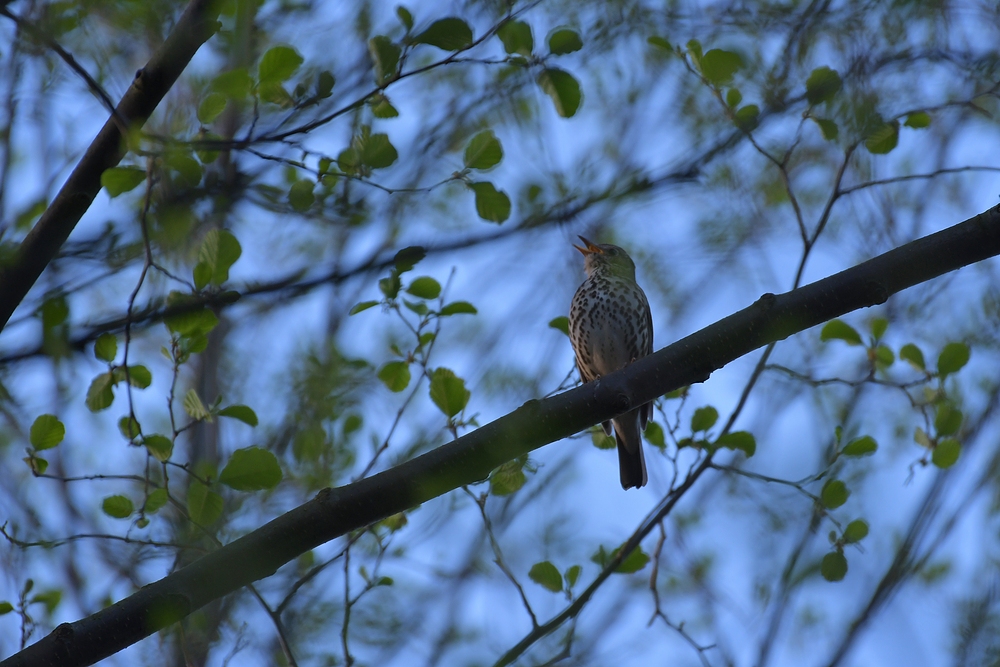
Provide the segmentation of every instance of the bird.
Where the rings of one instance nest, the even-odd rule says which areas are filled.
[[[653,337],[652,317],[647,298],[635,280],[635,265],[625,250],[615,245],[594,243],[580,235],[583,246],[572,246],[584,254],[586,278],[576,291],[571,302],[568,330],[581,380],[585,383],[594,381],[652,353]],[[623,489],[642,487],[648,482],[640,429],[644,430],[652,415],[653,404],[649,402],[602,424],[605,433],[611,436],[613,427],[619,457],[620,479]]]

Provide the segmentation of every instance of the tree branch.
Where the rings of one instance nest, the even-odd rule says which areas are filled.
[[[63,624],[42,640],[0,663],[0,667],[90,665],[173,623],[215,599],[274,573],[278,568],[316,546],[468,484],[483,480],[500,464],[613,417],[679,387],[705,381],[713,371],[754,350],[854,310],[883,303],[894,293],[1000,253],[1000,209],[999,205],[960,224],[905,245],[828,278],[781,295],[766,294],[754,304],[604,378],[547,399],[529,401],[515,411],[452,442],[381,473],[335,489],[324,489],[312,500],[105,609],[76,622]]]

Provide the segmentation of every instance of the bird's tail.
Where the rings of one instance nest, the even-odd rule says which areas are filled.
[[[639,425],[639,411],[646,407],[642,406],[637,410],[627,413],[613,420],[619,458],[620,470],[620,479],[623,489],[639,488],[647,484],[647,474],[643,451]]]

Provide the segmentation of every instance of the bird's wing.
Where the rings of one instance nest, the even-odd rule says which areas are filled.
[[[642,295],[645,306],[645,314],[647,326],[648,336],[643,354],[643,357],[653,353],[653,325],[650,308],[644,294],[640,288],[640,294]]]

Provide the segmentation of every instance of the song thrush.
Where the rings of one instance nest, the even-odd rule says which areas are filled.
[[[584,255],[587,278],[577,290],[572,300],[569,318],[569,334],[575,353],[577,367],[583,382],[590,382],[619,369],[652,352],[653,332],[651,315],[646,296],[635,280],[635,264],[622,248],[608,244],[595,244],[580,235],[585,247],[573,246]],[[619,457],[621,485],[625,489],[645,486],[647,479],[640,432],[652,416],[652,403],[648,403],[602,424],[605,432],[611,436],[613,426]]]

